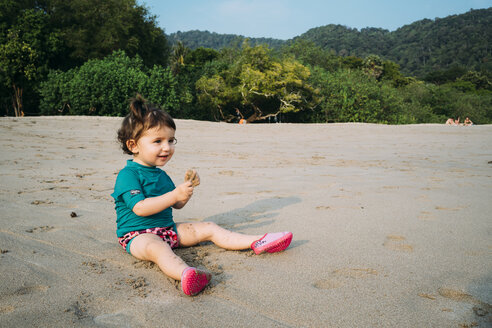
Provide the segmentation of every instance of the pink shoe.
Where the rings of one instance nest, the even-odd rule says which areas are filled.
[[[193,296],[197,294],[205,288],[209,283],[211,279],[211,274],[207,272],[197,269],[193,267],[188,267],[183,271],[181,279],[181,283],[182,289],[185,294],[189,296]]]
[[[281,251],[285,249],[290,245],[293,235],[291,232],[280,232],[276,233],[269,233],[265,234],[262,238],[252,243],[251,246],[256,255],[266,252],[272,253]]]

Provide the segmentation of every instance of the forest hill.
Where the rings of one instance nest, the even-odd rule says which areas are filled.
[[[156,27],[155,18],[132,0],[112,0],[100,11],[109,19],[99,27],[101,21],[89,16],[89,9],[82,0],[66,2],[60,1],[48,1],[47,8],[23,8],[16,2],[7,2],[1,23],[9,28],[0,31],[0,78],[4,88],[0,89],[0,106],[4,115],[24,112],[29,115],[105,115],[118,116],[126,114],[127,100],[138,92],[168,111],[176,118],[234,121],[238,112],[250,123],[281,115],[285,122],[368,122],[393,124],[443,122],[449,117],[469,117],[476,123],[492,123],[492,90],[489,70],[475,70],[466,66],[454,66],[429,74],[427,81],[401,74],[400,65],[379,55],[355,56],[341,56],[332,50],[323,48],[312,41],[300,38],[277,49],[272,49],[264,45],[252,45],[248,42],[218,50],[207,48],[190,49],[180,42],[170,47],[163,31]],[[111,34],[111,28],[123,25],[129,27],[125,31]],[[124,2],[130,4],[116,16],[116,8]],[[112,36],[112,42],[105,42],[106,36]]]

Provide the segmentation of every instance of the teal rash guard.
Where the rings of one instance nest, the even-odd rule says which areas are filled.
[[[134,231],[158,227],[172,227],[176,232],[176,227],[173,219],[172,208],[170,207],[158,213],[145,217],[136,215],[132,209],[138,202],[146,198],[159,196],[174,190],[176,188],[173,182],[166,172],[156,167],[150,167],[142,165],[129,159],[126,166],[118,174],[115,184],[114,191],[111,195],[115,201],[115,208],[117,216],[116,222],[117,228],[116,232],[118,237],[123,237],[126,233]]]

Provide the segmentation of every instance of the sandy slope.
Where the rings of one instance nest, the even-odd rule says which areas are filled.
[[[212,286],[195,298],[187,297],[153,265],[135,260],[121,249],[115,238],[115,216],[110,195],[117,172],[124,166],[126,158],[118,148],[115,135],[121,119],[81,117],[0,118],[0,278],[0,327],[323,327],[453,327],[492,324],[492,126],[455,127],[440,125],[389,126],[361,124],[310,125],[238,125],[178,120],[176,157],[164,168],[178,182],[188,168],[198,169],[202,182],[187,207],[175,213],[176,221],[212,221],[235,231],[258,234],[267,231],[290,230],[295,234],[291,247],[283,253],[254,256],[251,251],[228,252],[209,244],[176,251],[191,264],[206,268],[214,274]]]

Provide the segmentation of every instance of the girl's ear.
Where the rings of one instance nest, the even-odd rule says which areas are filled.
[[[126,143],[127,148],[134,154],[136,154],[138,153],[138,149],[137,144],[134,139],[129,139],[131,140],[127,140]]]

